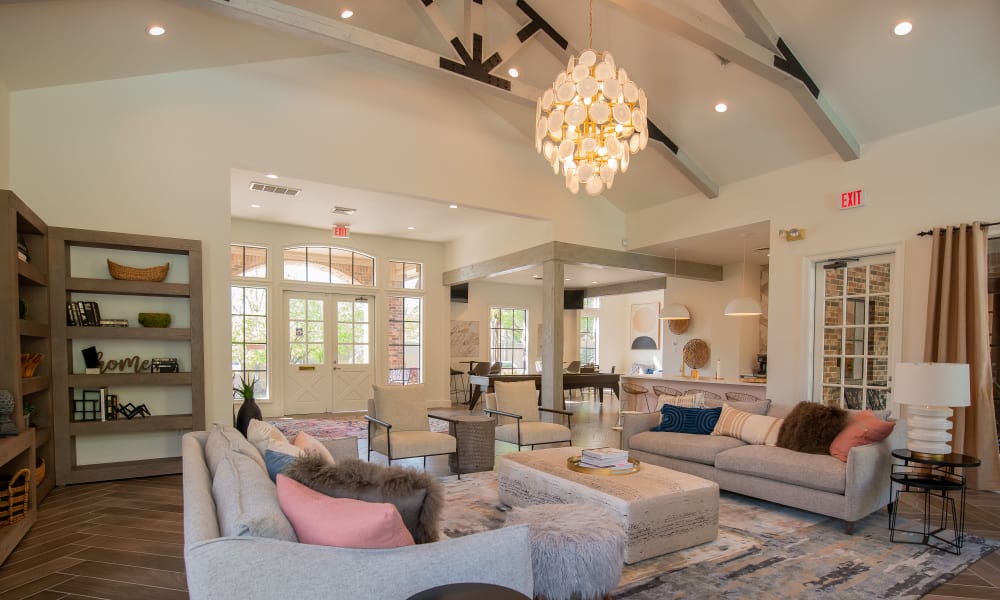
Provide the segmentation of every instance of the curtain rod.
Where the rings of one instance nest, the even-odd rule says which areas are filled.
[[[996,225],[1000,224],[1000,222],[993,222],[989,223],[982,223],[980,226],[983,228],[987,228]],[[928,230],[926,231],[922,231],[917,233],[918,236],[925,236],[933,234],[933,230]],[[952,228],[956,229],[960,226],[955,226]],[[967,227],[971,227],[971,225],[967,225]]]

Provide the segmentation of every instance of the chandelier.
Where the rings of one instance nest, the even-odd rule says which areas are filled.
[[[576,195],[582,184],[589,195],[597,195],[612,187],[616,173],[627,171],[631,155],[646,147],[649,136],[647,125],[647,101],[644,91],[629,78],[624,68],[618,68],[609,51],[600,54],[588,47],[576,57],[571,56],[566,69],[558,74],[552,86],[544,91],[536,106],[536,148],[552,166],[554,173],[558,174],[561,166],[569,190]],[[592,48],[593,15],[591,0],[589,44]]]

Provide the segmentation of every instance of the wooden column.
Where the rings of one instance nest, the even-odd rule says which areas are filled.
[[[564,409],[563,394],[563,371],[562,367],[563,357],[564,329],[563,325],[564,267],[563,261],[548,260],[543,263],[543,277],[542,358],[543,364],[541,386],[542,407]]]

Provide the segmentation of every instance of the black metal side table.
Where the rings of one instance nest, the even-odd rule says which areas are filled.
[[[957,555],[961,552],[964,535],[966,492],[966,479],[964,475],[956,473],[956,469],[978,467],[981,463],[979,458],[961,454],[927,455],[903,449],[892,450],[892,456],[903,461],[903,464],[894,464],[891,472],[890,495],[892,506],[890,517],[890,542],[922,544]],[[902,493],[922,494],[923,498],[922,531],[903,530],[898,527],[899,498]],[[954,537],[950,540],[941,535],[949,530],[953,531]],[[902,534],[909,539],[896,539],[897,534]],[[932,506],[932,499],[937,499],[939,506]],[[936,523],[933,515],[938,512]],[[893,496],[892,490],[898,486]]]

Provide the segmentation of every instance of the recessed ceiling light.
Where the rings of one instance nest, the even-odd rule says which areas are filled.
[[[591,281],[591,284],[598,284],[599,282],[595,280],[596,281]]]
[[[266,178],[271,179],[278,179],[279,176],[277,174],[271,173],[267,173],[265,176]]]
[[[159,25],[152,25],[146,30],[148,35],[156,37],[161,36],[166,32],[165,28]]]
[[[540,280],[542,279],[542,276],[540,275],[532,275],[533,279]]]
[[[517,68],[516,67],[512,67],[508,69],[508,73],[512,78],[516,78],[519,76],[519,72]]]
[[[351,18],[354,14],[354,10],[346,9],[341,12],[341,15],[340,15],[342,19],[347,19]]]
[[[565,278],[565,281],[571,281],[571,278],[567,278],[569,277]]]
[[[719,102],[721,103],[716,104],[714,108],[715,112],[722,113],[727,112],[728,108],[727,104],[723,103]]]
[[[903,21],[898,23],[894,26],[893,31],[894,35],[901,37],[907,35],[912,31],[913,27],[912,23],[908,21]]]
[[[458,205],[456,204],[451,204],[450,203],[449,208],[453,209],[457,209],[458,207]]]
[[[261,208],[261,205],[257,204],[251,204],[250,207],[253,208],[258,209],[256,208]]]
[[[408,226],[407,229],[410,230],[415,230],[415,227],[413,226]]]

